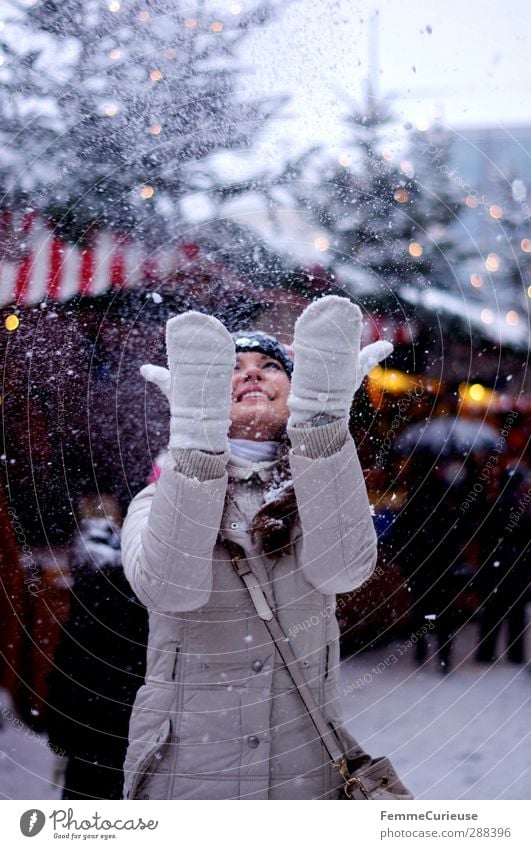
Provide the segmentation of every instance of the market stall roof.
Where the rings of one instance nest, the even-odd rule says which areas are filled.
[[[55,231],[40,218],[28,212],[18,223],[15,247],[12,233],[6,249],[5,243],[9,239],[8,226],[4,225],[1,240],[4,244],[3,257],[0,261],[0,307],[15,303],[24,307],[47,300],[64,301],[77,295],[94,296],[112,289],[132,289],[140,287],[148,280],[163,279],[196,263],[200,249],[195,242],[185,240],[155,249],[108,231],[99,231],[88,244],[70,244],[58,237]]]

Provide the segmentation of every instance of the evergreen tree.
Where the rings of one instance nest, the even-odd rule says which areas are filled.
[[[221,183],[211,160],[215,153],[244,148],[278,105],[280,101],[242,102],[237,93],[238,69],[234,51],[249,28],[264,24],[274,12],[276,0],[261,3],[245,13],[237,3],[219,10],[212,2],[172,0],[84,0],[42,0],[30,6],[15,3],[1,33],[3,63],[0,68],[3,153],[0,158],[0,179],[9,204],[16,209],[23,203],[49,216],[72,237],[78,237],[92,227],[112,227],[124,233],[136,232],[160,240],[173,235],[185,217],[179,202],[192,192],[212,193]]]
[[[467,254],[457,221],[464,202],[463,191],[452,181],[449,168],[450,136],[438,125],[429,133],[415,133],[404,139],[400,156],[391,150],[393,115],[386,103],[372,96],[369,91],[365,105],[347,117],[352,139],[337,161],[326,163],[323,170],[322,153],[318,155],[318,169],[312,161],[292,170],[298,179],[294,181],[299,204],[326,233],[333,266],[368,272],[375,281],[379,281],[381,292],[388,290],[398,292],[403,284],[426,289],[430,285],[452,287],[453,264],[463,260]]]

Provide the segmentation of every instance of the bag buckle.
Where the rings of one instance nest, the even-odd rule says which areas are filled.
[[[366,799],[370,798],[369,794],[362,780],[359,776],[352,776],[350,775],[346,759],[344,757],[339,764],[335,764],[339,770],[344,780],[343,790],[347,799],[352,799],[352,788],[357,787],[359,791]]]

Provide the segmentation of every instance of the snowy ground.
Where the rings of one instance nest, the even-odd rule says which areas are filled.
[[[343,705],[349,728],[373,755],[389,754],[401,777],[418,798],[441,799],[531,799],[530,699],[531,669],[500,662],[492,667],[479,666],[471,660],[476,630],[472,626],[458,637],[454,670],[443,678],[431,662],[419,670],[413,666],[412,651],[403,643],[398,643],[345,660],[342,665],[341,682]],[[9,710],[6,694],[0,693],[4,727],[0,731],[0,799],[56,799],[61,794],[51,783],[55,756],[47,749],[45,738],[24,728],[17,728]]]

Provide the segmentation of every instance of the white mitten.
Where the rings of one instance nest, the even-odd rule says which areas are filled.
[[[235,347],[230,335],[218,319],[192,311],[168,320],[166,328],[166,344],[169,370],[151,365],[143,365],[140,370],[145,379],[154,382],[169,400],[171,417],[169,449],[197,449],[214,453],[222,453],[228,449],[228,433],[231,402],[231,383],[235,362]]]
[[[367,346],[360,352],[362,316],[359,307],[346,298],[335,296],[326,296],[310,304],[296,321],[293,347],[294,353],[294,367],[291,390],[288,402],[290,412],[289,427],[304,424],[320,414],[336,418],[342,418],[348,415],[354,393],[358,389],[367,373],[380,361],[393,351],[392,343],[380,341]]]

